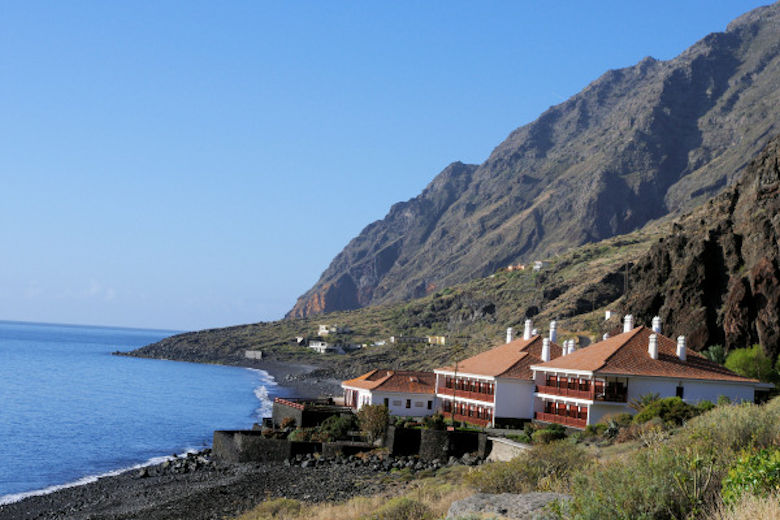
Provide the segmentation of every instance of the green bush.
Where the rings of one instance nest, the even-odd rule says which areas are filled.
[[[756,344],[749,348],[737,349],[730,351],[725,362],[725,367],[742,376],[758,379],[762,381],[768,381],[772,382],[777,380],[777,373],[773,366],[771,357],[767,356],[763,349],[760,345]]]
[[[516,442],[529,444],[533,441],[532,440],[525,432],[518,434],[510,434],[506,436],[507,438]]]
[[[579,445],[566,442],[555,442],[548,444],[536,445],[530,450],[507,462],[498,462],[485,465],[467,474],[466,477],[468,484],[483,493],[518,493],[565,488],[572,473],[586,466],[590,460],[588,453]]]
[[[646,406],[643,410],[634,416],[634,421],[639,424],[646,422],[654,417],[659,417],[665,422],[669,422],[679,425],[698,414],[696,408],[686,403],[679,397],[670,397],[655,401]]]
[[[364,405],[358,412],[357,416],[361,431],[367,434],[371,440],[377,439],[384,435],[387,429],[389,418],[388,408],[382,405]]]
[[[587,425],[584,431],[585,436],[593,437],[603,435],[607,427],[607,424],[599,423],[594,425]]]
[[[765,497],[772,493],[780,493],[780,448],[766,448],[753,453],[744,453],[729,471],[723,481],[722,494],[723,501],[728,504],[733,503],[740,499],[743,494],[750,494]]]
[[[329,417],[316,428],[323,438],[327,438],[328,441],[342,439],[346,437],[348,432],[354,430],[358,427],[357,417],[354,414],[351,413],[347,414],[340,414]]]
[[[715,408],[715,404],[708,400],[703,400],[698,403],[697,403],[696,407],[699,413],[702,413],[707,412]]]
[[[725,363],[726,358],[726,354],[723,345],[716,344],[710,346],[706,349],[701,351],[701,354],[711,361],[715,362],[722,365]]]
[[[424,428],[432,430],[445,430],[446,426],[445,418],[441,414],[437,413],[436,414],[423,418],[423,424]]]
[[[720,395],[717,400],[717,406],[725,406],[731,404],[731,400],[728,396],[722,395]]]
[[[566,436],[565,430],[561,430],[548,428],[544,428],[536,431],[532,435],[532,440],[534,443],[545,444],[558,440],[565,438]]]
[[[426,520],[433,519],[433,514],[430,508],[426,505],[418,501],[405,497],[398,497],[391,499],[376,511],[368,516],[364,516],[361,520]]]
[[[312,436],[312,429],[304,429],[298,428],[289,434],[288,440],[293,441],[301,441],[303,442],[310,441]]]

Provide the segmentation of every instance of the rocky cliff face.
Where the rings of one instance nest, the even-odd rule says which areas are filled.
[[[689,344],[696,350],[714,344],[723,344],[727,349],[740,348],[760,342],[773,357],[780,353],[780,136],[773,139],[749,166],[738,183],[676,223],[672,235],[659,241],[631,272],[631,287],[624,306],[647,323],[656,314],[661,316],[668,330],[687,335]]]
[[[479,167],[455,163],[441,172],[419,197],[394,205],[386,218],[367,226],[332,262],[315,286],[302,296],[287,316],[298,317],[323,312],[407,299],[486,274],[507,263],[526,262],[561,252],[573,246],[632,231],[653,219],[693,207],[726,188],[743,173],[746,158],[753,157],[776,131],[780,116],[780,3],[752,11],[731,23],[725,32],[709,35],[676,58],[665,62],[647,58],[631,68],[610,71],[567,101],[546,111],[534,122],[514,130]]]

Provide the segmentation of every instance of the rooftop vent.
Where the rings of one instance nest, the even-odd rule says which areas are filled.
[[[553,321],[551,321],[549,326],[550,330],[549,335],[550,342],[555,343],[557,342],[557,323],[554,319]]]
[[[677,354],[678,358],[682,361],[686,361],[687,357],[686,348],[686,341],[685,336],[679,336],[677,339]]]
[[[625,315],[624,320],[623,332],[630,332],[634,327],[634,319],[633,315],[629,314]]]
[[[648,353],[652,359],[657,360],[658,358],[658,347],[657,340],[658,338],[656,333],[649,335]]]
[[[530,339],[532,335],[532,320],[528,319],[526,319],[524,325],[523,339],[526,340]]]
[[[512,342],[513,338],[513,329],[512,327],[508,327],[506,333],[506,343],[508,343]]]
[[[549,338],[544,338],[543,341],[541,356],[542,362],[546,362],[550,361],[550,356],[551,358],[550,351],[551,349],[550,344],[551,342]]]
[[[652,320],[652,328],[653,332],[657,334],[661,334],[662,333],[661,326],[661,319],[659,316],[655,316]]]

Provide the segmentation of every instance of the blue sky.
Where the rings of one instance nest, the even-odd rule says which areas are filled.
[[[3,247],[0,274],[0,319],[187,329],[193,329],[278,319],[317,278],[343,246],[371,221],[382,218],[393,203],[413,197],[450,161],[482,162],[510,131],[571,96],[608,69],[632,65],[647,55],[668,60],[710,32],[723,30],[730,20],[765,1],[679,1],[653,2],[245,2],[3,2],[0,7],[0,234]]]

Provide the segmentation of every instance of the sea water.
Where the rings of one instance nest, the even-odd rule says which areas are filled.
[[[88,482],[98,476],[139,465],[160,461],[163,457],[209,446],[214,430],[247,428],[270,411],[270,397],[279,391],[272,379],[263,371],[242,368],[113,356],[112,351],[130,350],[159,340],[174,333],[167,331],[8,322],[0,321],[0,504],[70,485]]]

